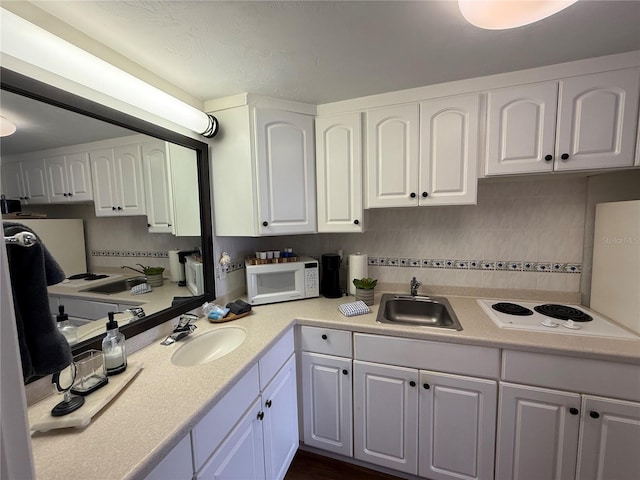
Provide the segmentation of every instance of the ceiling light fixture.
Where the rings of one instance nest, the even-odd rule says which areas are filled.
[[[16,126],[14,123],[2,116],[0,116],[0,137],[5,137],[11,135],[16,132]]]
[[[467,21],[476,26],[484,29],[497,30],[515,28],[536,22],[555,14],[577,2],[579,0],[457,0],[460,11]]]
[[[215,118],[120,69],[10,12],[2,7],[0,18],[2,30],[0,40],[0,49],[3,55],[7,55],[130,105],[175,124],[210,138],[218,132],[218,123]]]

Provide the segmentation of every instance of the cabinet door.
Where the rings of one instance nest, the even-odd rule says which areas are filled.
[[[318,232],[363,232],[362,182],[362,158],[361,117],[359,113],[348,114],[316,119],[316,160],[318,227]]]
[[[538,480],[542,479],[565,480],[575,479],[579,423],[580,394],[571,393],[526,386],[501,383],[500,388],[500,399],[496,464],[496,480]]]
[[[144,480],[190,480],[193,475],[193,470],[191,452],[191,446],[190,435],[187,434],[180,443],[167,454],[154,469],[151,473],[146,476]]]
[[[419,427],[419,476],[435,480],[444,479],[480,479],[492,480],[494,475],[495,431],[497,396],[497,385],[495,381],[424,371],[420,371]]]
[[[246,479],[257,480],[265,479],[263,444],[262,422],[260,418],[262,413],[260,400],[256,400],[246,414],[223,442],[210,459],[196,476],[198,480],[242,480]]]
[[[44,159],[49,189],[50,201],[53,203],[67,202],[69,190],[67,179],[64,154]]]
[[[301,357],[302,372],[303,426],[303,440],[306,445],[319,448],[349,457],[353,456],[352,399],[352,363],[351,359],[304,352]]]
[[[5,195],[7,199],[22,200],[26,200],[26,195],[24,185],[22,166],[20,162],[13,162],[11,163],[3,163],[0,166],[2,182],[2,191]]]
[[[68,186],[68,199],[71,201],[89,201],[93,199],[93,193],[90,169],[90,163],[87,153],[78,153],[66,155],[66,170]]]
[[[264,459],[266,478],[273,480],[282,480],[287,472],[299,445],[295,354],[292,354],[288,361],[264,391],[262,395],[262,406],[264,413],[263,427],[264,441]]]
[[[638,98],[640,87],[640,69],[629,69],[568,78],[560,82],[561,94],[558,115],[558,126],[555,170],[573,170],[632,166],[634,162],[634,152],[636,131],[638,118]]]
[[[113,149],[103,149],[90,152],[91,171],[94,195],[94,204],[96,216],[111,216],[117,214],[116,181],[114,167],[114,154]]]
[[[156,142],[142,145],[142,157],[146,210],[149,232],[154,233],[173,233],[173,208],[172,193],[170,183],[169,164],[165,142]]]
[[[282,111],[256,108],[254,112],[255,118],[256,150],[258,179],[258,230],[260,235],[311,233],[316,232],[316,203],[313,117],[306,115]]]
[[[366,194],[367,202],[365,208],[408,206],[418,206],[419,174],[419,107],[416,103],[371,110],[366,113],[367,156],[366,181]]]
[[[35,159],[35,160],[22,161],[22,166],[25,189],[25,196],[28,200],[28,204],[44,204],[49,203],[49,199],[44,161],[43,159]]]
[[[477,198],[478,136],[479,95],[471,95],[428,101],[420,104],[420,126],[421,148],[419,204],[424,205],[476,204]]]
[[[588,396],[583,396],[582,414],[583,418],[580,436],[580,446],[578,456],[578,470],[576,478],[581,479],[594,479],[603,480],[640,478],[640,403]]]
[[[357,459],[412,474],[417,474],[418,410],[418,371],[413,369],[354,361],[354,455]]]
[[[551,172],[553,168],[554,149],[558,92],[558,82],[547,82],[492,90],[488,94],[487,151],[485,170],[486,175],[495,175],[540,172]]]
[[[114,162],[116,193],[118,211],[125,215],[141,215],[145,214],[144,196],[144,190],[142,176],[142,165],[140,149],[139,145],[130,145],[114,148]]]

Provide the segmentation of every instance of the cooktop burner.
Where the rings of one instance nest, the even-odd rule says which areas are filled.
[[[511,315],[522,316],[529,316],[533,314],[532,310],[522,306],[514,303],[504,302],[500,302],[492,305],[491,307],[495,310],[499,312]]]
[[[542,304],[534,307],[534,310],[546,316],[561,320],[571,320],[575,322],[588,322],[592,321],[592,317],[584,312],[575,308],[569,306],[556,304]]]

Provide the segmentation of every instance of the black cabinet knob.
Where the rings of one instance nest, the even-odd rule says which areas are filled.
[[[265,403],[265,404],[267,408],[271,408],[272,404],[272,400],[267,400]]]
[[[596,419],[600,417],[600,414],[598,412],[594,411],[590,411],[589,414],[590,417]]]
[[[423,388],[427,390],[430,389],[430,385],[428,383],[424,383],[423,386]]]
[[[411,192],[410,195],[411,198],[416,198],[416,194],[415,192]]]
[[[268,226],[268,222],[267,221],[263,221],[262,224],[262,226],[266,227]]]
[[[343,375],[348,375],[348,370],[344,369],[342,371]]]
[[[68,195],[69,194],[65,192],[64,194],[63,192],[63,196],[67,197]]]
[[[264,416],[264,411],[263,413],[262,411],[257,414],[257,419],[262,420],[263,420]]]
[[[411,387],[415,387],[416,386],[416,382],[414,381],[410,381],[409,384]]]
[[[357,220],[357,219],[352,222],[356,225],[358,225],[360,223],[359,220]]]
[[[569,158],[569,154],[565,153],[564,152],[561,156],[562,161],[563,160],[567,160]]]
[[[123,208],[119,206],[118,205],[117,210],[121,211],[122,209]]]
[[[321,338],[324,340],[328,340],[326,339],[328,338],[326,334],[323,334]]]
[[[544,157],[545,162],[546,161],[551,161],[553,160],[553,156],[549,154]]]
[[[116,209],[116,207],[114,206],[112,206],[112,210],[115,211]]]
[[[578,415],[579,411],[577,408],[572,407],[572,408],[569,409],[569,413],[572,415]]]
[[[73,196],[73,193],[69,192],[71,193],[68,193],[68,196],[71,196],[69,197]]]
[[[422,192],[422,194],[421,194],[423,198],[429,197],[428,196],[428,192],[424,191],[426,192]]]

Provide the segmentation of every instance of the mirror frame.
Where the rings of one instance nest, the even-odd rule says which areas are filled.
[[[96,119],[179,145],[196,151],[200,208],[201,238],[205,294],[152,314],[120,328],[127,339],[201,306],[205,302],[215,299],[215,283],[213,262],[214,258],[211,201],[209,153],[208,144],[87,99],[0,66],[0,89],[11,92]],[[98,336],[93,339],[88,339],[73,346],[72,350],[74,355],[89,349],[101,349],[102,336]]]

